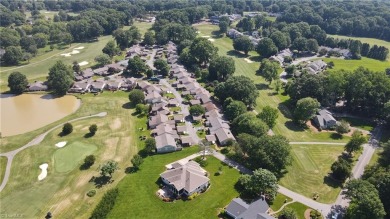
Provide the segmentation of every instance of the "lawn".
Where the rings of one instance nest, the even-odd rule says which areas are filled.
[[[133,26],[137,27],[139,30],[142,36],[143,37],[145,33],[146,32],[151,28],[153,24],[149,22],[146,22],[134,21]]]
[[[340,191],[340,187],[335,186],[333,180],[327,178],[328,173],[330,172],[330,168],[332,164],[342,152],[344,150],[343,146],[327,145],[292,145],[292,165],[287,168],[287,172],[279,182],[281,185],[307,197],[312,198],[315,193],[319,193],[319,197],[318,201],[324,203],[333,203]]]
[[[169,99],[174,99],[175,97],[175,95],[171,93],[164,93],[163,96]]]
[[[374,129],[375,125],[375,123],[371,121],[362,119],[346,117],[340,117],[336,118],[338,121],[343,120],[347,121],[352,127],[354,127],[365,130],[370,131],[372,131]]]
[[[190,201],[185,201],[179,200],[172,203],[166,203],[159,199],[155,194],[158,189],[157,181],[160,175],[165,169],[165,165],[194,153],[198,150],[195,146],[191,148],[187,148],[180,152],[162,155],[155,155],[145,159],[140,171],[126,176],[118,185],[119,191],[119,196],[113,209],[107,218],[150,218],[152,213],[155,217],[157,214],[159,219],[168,218],[216,218],[221,209],[229,204],[232,199],[238,196],[238,192],[233,188],[240,175],[238,171],[223,165],[220,161],[213,157],[207,157],[208,164],[205,168],[210,175],[211,185],[209,190]],[[223,166],[223,173],[217,177],[215,174],[220,166]]]
[[[286,208],[290,208],[294,210],[297,214],[298,218],[296,219],[305,219],[304,214],[307,208],[308,210],[308,207],[307,206],[302,204],[303,203],[295,202],[294,203],[287,205]]]
[[[286,200],[288,201],[286,203],[292,201],[292,199],[280,193],[278,193],[273,202],[270,206],[270,208],[274,211],[278,211],[285,203],[285,199]]]
[[[372,46],[375,45],[375,44],[379,46],[384,46],[388,48],[390,51],[390,42],[385,41],[383,40],[372,38],[354,37],[345,36],[337,35],[329,35],[328,33],[328,36],[341,39],[350,39],[359,40],[363,43],[369,43],[371,47]],[[387,60],[390,61],[390,57],[389,55]]]
[[[340,70],[342,69],[351,71],[355,70],[361,66],[365,68],[367,68],[373,71],[379,71],[383,72],[386,68],[389,68],[390,64],[389,62],[376,60],[370,58],[362,57],[362,59],[360,60],[348,60],[337,58],[323,58],[321,59],[327,63],[332,61],[334,63],[334,67],[331,70]]]
[[[43,218],[49,209],[57,218],[88,218],[94,207],[107,189],[114,187],[125,175],[125,170],[130,164],[131,157],[143,147],[143,142],[139,142],[138,135],[148,135],[149,131],[140,131],[141,127],[146,130],[146,117],[139,118],[131,115],[135,111],[128,105],[128,92],[105,92],[97,96],[91,94],[77,95],[83,101],[79,110],[63,119],[38,130],[21,135],[2,138],[0,149],[4,152],[20,147],[49,128],[68,120],[104,111],[109,112],[105,118],[94,118],[73,122],[74,132],[62,138],[58,135],[61,131],[61,127],[48,134],[41,144],[29,148],[16,155],[13,162],[10,178],[6,187],[0,194],[0,203],[8,203],[2,206],[2,211],[23,214],[27,218]],[[96,160],[95,164],[88,170],[81,170],[77,167],[67,173],[55,171],[56,165],[53,160],[54,153],[60,150],[67,150],[68,146],[72,147],[72,142],[80,142],[73,146],[90,145],[98,147],[94,153]],[[97,184],[89,182],[92,177],[99,175],[99,165],[109,160],[118,161],[120,169],[113,176],[113,182],[100,188],[96,188]],[[48,176],[42,181],[36,180],[41,170],[37,167],[43,163],[49,163]],[[87,138],[84,136],[89,132],[88,127],[92,124],[97,124],[98,130],[95,136]],[[67,141],[71,144],[59,149],[53,145],[61,141]],[[85,195],[91,189],[97,189],[96,197],[90,198]],[[73,154],[80,157],[85,156]]]
[[[111,35],[109,36],[98,37],[98,41],[86,43],[75,43],[65,49],[59,49],[57,48],[52,51],[47,50],[44,54],[37,56],[30,60],[29,64],[17,66],[0,67],[0,84],[3,92],[4,91],[7,80],[9,74],[15,71],[18,71],[26,75],[29,80],[33,81],[37,79],[44,79],[47,75],[50,67],[53,66],[56,61],[62,60],[66,64],[71,65],[75,61],[81,62],[86,61],[90,63],[86,66],[82,66],[85,68],[94,64],[94,59],[97,55],[102,54],[102,49],[108,41],[113,39]],[[72,52],[73,49],[78,47],[84,47],[84,49],[78,50],[81,52],[70,57],[64,57],[59,54]]]
[[[0,158],[0,179],[2,182],[5,172],[5,170],[7,162],[7,158],[2,156]]]
[[[87,156],[94,153],[97,149],[97,147],[93,145],[84,143],[82,142],[77,141],[71,143],[63,148],[57,149],[54,154],[53,159],[54,157],[54,162],[55,170],[59,173],[69,172],[69,171],[73,170],[76,166],[80,165],[80,161],[81,161]]]
[[[288,96],[274,93],[276,92],[272,89],[273,85],[269,86],[267,82],[260,76],[256,75],[256,71],[258,70],[260,65],[257,53],[253,51],[250,52],[248,57],[233,50],[232,41],[230,38],[218,36],[218,25],[202,24],[193,26],[200,31],[200,36],[211,36],[216,40],[212,43],[218,48],[219,55],[229,56],[233,58],[235,62],[236,70],[235,75],[243,75],[252,79],[258,88],[260,95],[256,102],[257,103],[256,110],[257,112],[261,112],[262,108],[266,106],[271,106],[280,110],[279,116],[277,120],[276,125],[273,129],[274,133],[283,135],[291,141],[297,141],[302,142],[302,141],[341,142],[345,142],[349,139],[347,138],[338,139],[334,134],[327,132],[316,133],[311,131],[310,129],[306,129],[298,126],[293,123],[291,117],[291,112],[287,106],[289,98]],[[255,62],[248,63],[245,59],[246,58]],[[280,73],[283,69],[279,69]]]

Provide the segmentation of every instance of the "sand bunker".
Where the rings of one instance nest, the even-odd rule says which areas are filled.
[[[249,60],[251,59],[245,58],[243,59],[248,63],[253,63],[253,61]]]
[[[89,65],[87,64],[90,64],[86,61],[83,61],[79,63],[78,62],[79,66]]]
[[[216,39],[209,38],[208,40],[212,42],[216,41],[214,40]]]
[[[70,57],[72,55],[80,53],[80,51],[79,51],[75,49],[73,51],[69,53],[64,53],[59,55],[66,57]]]
[[[80,47],[75,48],[75,50],[80,50],[86,48],[82,46]]]
[[[45,177],[46,179],[47,173],[48,164],[46,163],[42,164],[38,167],[40,168],[42,172],[41,173],[38,177],[39,182],[40,181],[44,179]]]
[[[200,36],[203,38],[210,38],[210,36],[206,36],[208,35],[204,36]]]
[[[61,141],[63,142],[60,142],[54,145],[57,147],[60,148],[64,147],[67,143],[66,141]]]

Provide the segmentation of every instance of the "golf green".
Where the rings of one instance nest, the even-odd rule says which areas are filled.
[[[63,148],[59,148],[54,154],[54,164],[56,172],[62,173],[63,172],[68,172],[74,169],[80,162],[82,160],[88,155],[92,154],[93,152],[97,150],[96,146],[76,141],[77,142],[72,142],[71,144],[67,145]]]

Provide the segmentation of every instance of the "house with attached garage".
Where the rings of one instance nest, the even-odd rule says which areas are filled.
[[[176,143],[175,139],[173,135],[168,133],[164,133],[155,137],[156,145],[156,152],[159,153],[166,153],[173,152],[179,149]]]
[[[313,118],[314,122],[318,127],[319,128],[323,130],[332,128],[336,126],[337,125],[337,121],[332,115],[332,113],[325,109],[323,109],[319,111],[317,115]]]
[[[264,197],[261,197],[260,199],[250,204],[248,204],[240,198],[234,198],[227,207],[226,212],[231,218],[236,219],[275,219],[275,218],[269,215],[269,206],[266,201]]]
[[[189,196],[195,193],[200,193],[204,191],[209,187],[210,183],[210,179],[206,176],[207,172],[202,168],[200,166],[197,162],[193,161],[189,161],[185,164],[178,162],[174,163],[169,166],[172,167],[161,174],[160,173],[160,177],[162,181],[168,188],[171,191],[178,196]]]

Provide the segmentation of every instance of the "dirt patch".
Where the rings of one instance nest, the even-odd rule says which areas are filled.
[[[305,210],[304,215],[305,219],[310,219],[310,213],[312,209],[306,209],[306,212]]]
[[[112,130],[116,130],[120,128],[121,126],[121,120],[118,118],[114,119],[114,120],[110,125],[110,129]]]
[[[76,188],[80,187],[88,183],[90,179],[94,176],[94,172],[89,172],[89,173],[81,175],[76,181]]]
[[[106,140],[105,142],[106,148],[105,146],[105,150],[102,154],[102,161],[109,160],[113,159],[115,156],[116,152],[116,148],[118,144],[119,140],[119,137],[114,137],[116,138],[111,138]]]
[[[314,125],[311,120],[310,120],[306,122],[307,128],[308,126],[310,130],[315,133],[318,133],[319,131]]]
[[[70,207],[74,201],[78,200],[80,196],[79,194],[73,194],[73,195],[65,199],[63,199],[54,206],[51,208],[53,209],[52,212],[53,215],[60,214],[65,209]]]

